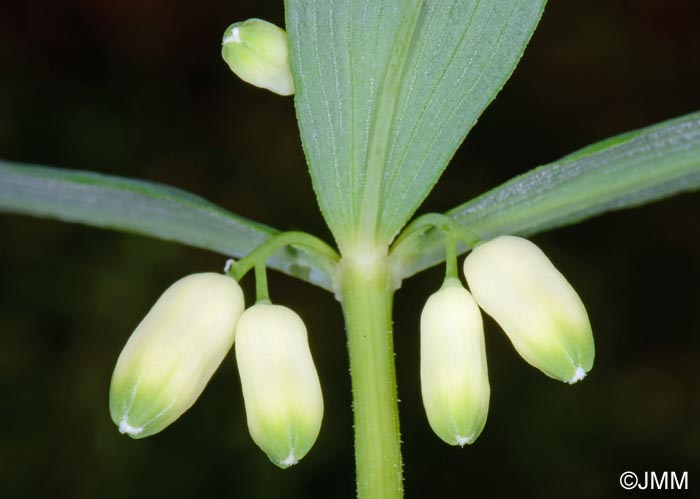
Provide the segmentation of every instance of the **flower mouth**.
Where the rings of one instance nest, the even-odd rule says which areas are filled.
[[[287,467],[294,465],[298,463],[298,461],[294,455],[293,449],[285,460],[280,461],[280,464],[286,468]]]
[[[582,366],[578,366],[575,371],[574,375],[568,382],[570,385],[575,383],[585,378],[587,374],[585,370],[584,370]]]
[[[465,437],[458,435],[455,436],[456,439],[458,444],[462,447],[467,444],[471,444],[475,439],[475,435],[473,433]]]
[[[141,434],[145,428],[141,427],[134,427],[129,424],[125,415],[121,420],[119,424],[119,432],[122,434],[127,434],[131,436],[135,436]]]

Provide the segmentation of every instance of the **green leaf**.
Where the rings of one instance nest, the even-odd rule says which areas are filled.
[[[537,168],[506,183],[448,212],[449,216],[480,239],[488,239],[505,234],[528,235],[577,222],[608,211],[632,207],[681,193],[700,189],[700,113],[695,113],[596,143],[553,163]],[[404,278],[444,261],[444,245],[442,233],[434,228],[422,233],[406,234],[392,251],[392,262],[399,278]],[[461,248],[462,253],[467,250],[466,246]]]
[[[490,103],[512,72],[541,15],[545,0],[286,0],[292,71],[295,79],[297,116],[313,183],[322,211],[341,248],[386,245],[422,202],[485,107]]]
[[[217,252],[227,256],[241,258],[278,231],[262,224],[256,223],[227,211],[199,197],[178,189],[155,183],[80,171],[66,170],[0,161],[0,211],[4,211],[49,218],[142,234]],[[332,268],[302,251],[287,247],[268,259],[268,266],[329,290],[332,289]]]

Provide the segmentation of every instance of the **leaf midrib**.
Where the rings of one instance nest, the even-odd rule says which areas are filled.
[[[381,197],[382,185],[389,147],[389,140],[396,113],[400,88],[416,33],[416,28],[423,6],[421,0],[411,0],[397,34],[391,56],[388,61],[379,95],[378,104],[374,109],[371,126],[372,130],[367,152],[367,165],[360,207],[359,225],[356,229],[357,238],[356,245],[365,250],[371,250],[382,243],[377,240],[378,232],[378,219]]]

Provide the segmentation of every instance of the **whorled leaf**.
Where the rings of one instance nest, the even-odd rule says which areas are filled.
[[[182,243],[238,258],[244,256],[279,231],[234,214],[199,197],[175,188],[155,183],[95,173],[22,164],[0,161],[0,211],[24,214],[131,232]],[[268,259],[268,266],[329,290],[332,290],[332,269],[322,259],[314,259],[305,252],[287,246]]]
[[[295,79],[297,116],[313,183],[323,213],[341,248],[386,245],[420,205],[477,119],[513,71],[541,15],[545,0],[287,0],[287,29],[289,34],[292,71]]]
[[[535,169],[515,178],[476,198],[449,211],[447,215],[481,240],[507,234],[527,235],[574,223],[608,211],[632,207],[681,193],[700,189],[700,111],[639,130],[620,135],[592,145],[552,163]],[[404,238],[393,248],[391,257],[398,280],[444,261],[444,239],[440,230],[431,229]],[[468,248],[463,245],[460,252],[465,252]]]

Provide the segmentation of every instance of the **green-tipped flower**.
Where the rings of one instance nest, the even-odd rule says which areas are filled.
[[[244,307],[244,299],[240,286],[232,277],[213,273],[200,273],[182,278],[167,289],[134,331],[120,355],[112,377],[110,392],[110,407],[111,417],[121,432],[135,438],[142,438],[159,432],[173,422],[194,403],[234,342],[235,327]]]
[[[286,468],[296,463],[307,454],[318,436],[323,414],[323,401],[319,380],[309,348],[305,325],[296,313],[283,306],[267,304],[256,304],[244,312],[237,326],[235,352],[241,380],[249,430],[254,441],[268,456],[273,463],[282,468]]]
[[[289,63],[287,34],[284,30],[269,22],[259,19],[250,19],[243,22],[235,23],[228,27],[224,34],[222,44],[222,57],[234,73],[243,80],[251,84],[285,96],[294,94],[294,85]]]
[[[497,321],[509,337],[516,349],[525,360],[551,377],[571,384],[581,380],[592,367],[594,359],[594,345],[591,328],[585,308],[579,297],[572,287],[537,246],[525,239],[512,236],[502,236],[477,246],[465,260],[464,272],[470,288],[479,306]]]
[[[433,430],[442,440],[451,445],[471,444],[480,434],[485,424],[489,405],[490,391],[485,351],[483,325],[478,307],[470,294],[456,278],[446,280],[442,288],[429,297],[423,309],[421,317],[421,364],[420,369],[422,396],[428,419]]]

